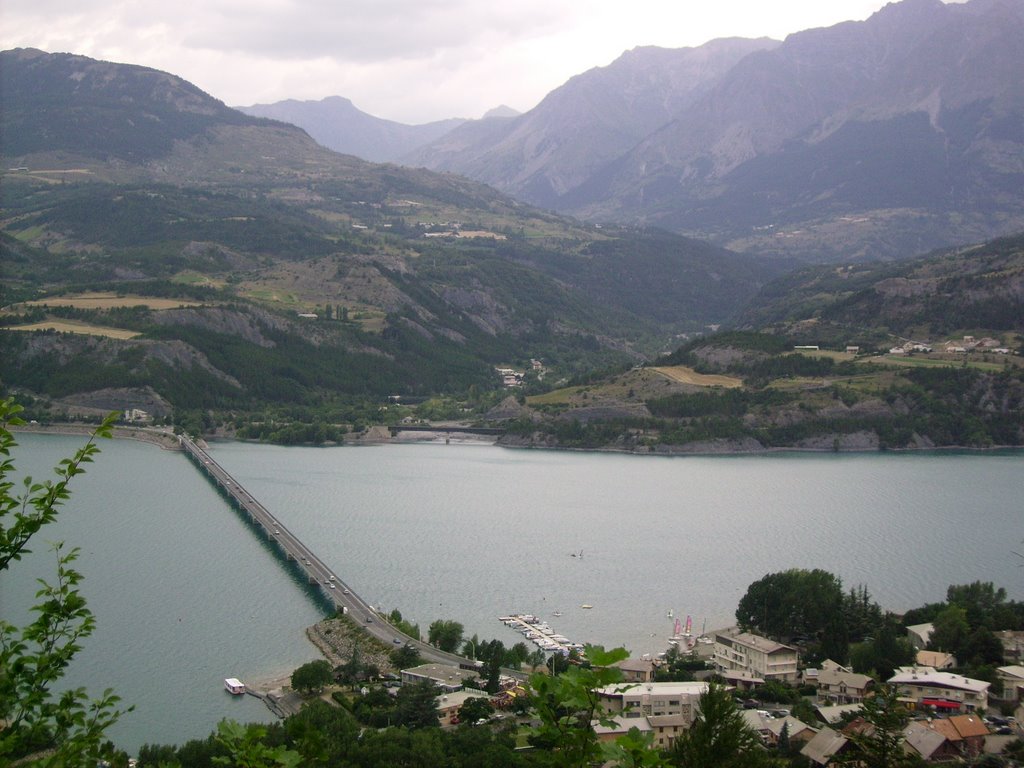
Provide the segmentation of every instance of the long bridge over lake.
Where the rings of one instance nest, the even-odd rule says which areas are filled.
[[[404,644],[414,647],[425,661],[454,665],[466,668],[477,668],[477,662],[458,655],[442,651],[424,642],[405,635],[349,587],[337,574],[231,475],[204,449],[185,435],[178,435],[179,444],[188,457],[255,527],[263,532],[275,546],[278,555],[289,565],[304,575],[313,589],[339,613],[344,613],[363,626],[369,634],[394,647]]]

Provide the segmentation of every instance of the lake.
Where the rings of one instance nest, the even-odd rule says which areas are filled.
[[[947,585],[982,580],[1006,587],[1012,599],[1024,599],[1024,573],[1021,569],[1023,453],[803,454],[721,457],[660,457],[506,449],[474,444],[400,444],[372,447],[293,448],[226,442],[211,445],[211,454],[367,601],[419,623],[424,631],[434,618],[456,619],[482,639],[522,640],[496,618],[516,611],[540,614],[572,640],[624,646],[635,654],[663,652],[672,627],[667,611],[711,630],[727,625],[746,587],[767,573],[792,567],[823,568],[840,576],[847,588],[863,584],[883,607],[898,611],[943,599]],[[145,742],[179,742],[209,734],[219,718],[268,719],[269,713],[252,697],[232,698],[220,689],[223,676],[257,680],[283,674],[316,655],[303,630],[322,615],[322,607],[182,455],[127,441],[113,441],[76,485],[66,514],[47,538],[63,538],[82,547],[83,589],[99,625],[73,669],[73,682],[98,691],[110,685],[138,707],[113,733],[116,742],[131,750]],[[19,434],[18,463],[36,476],[82,442],[79,438]],[[0,609],[27,605],[33,576],[52,572],[52,558],[36,556],[6,577]]]

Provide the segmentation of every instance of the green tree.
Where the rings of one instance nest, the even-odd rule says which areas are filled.
[[[712,682],[700,697],[697,707],[699,711],[690,729],[681,734],[673,746],[672,755],[673,764],[687,768],[745,768],[770,764],[768,757],[756,732],[748,726],[735,701],[724,686]]]
[[[462,655],[468,658],[473,659],[478,658],[477,651],[480,645],[479,635],[475,634],[472,637],[464,641],[462,651]]]
[[[562,768],[573,766],[585,766],[601,761],[602,750],[592,727],[592,722],[611,723],[600,705],[597,689],[622,683],[622,672],[614,664],[628,657],[628,653],[621,647],[606,652],[602,647],[587,645],[584,654],[589,661],[589,665],[575,664],[554,676],[538,672],[530,677],[531,701],[540,723],[528,736],[529,743],[538,749],[549,752],[550,764]]]
[[[964,609],[967,622],[972,629],[983,625],[994,630],[1005,628],[998,625],[1006,619],[1001,616],[1006,603],[1006,590],[1002,588],[995,588],[992,582],[979,582],[963,585],[950,585],[947,590],[947,603]]]
[[[392,663],[398,670],[408,669],[422,664],[422,658],[417,649],[410,645],[403,645],[393,650],[390,655]]]
[[[641,733],[638,728],[633,727],[624,735],[619,737],[612,743],[606,743],[602,745],[602,752],[606,765],[612,765],[622,768],[663,768],[669,764],[658,750],[653,747],[654,733]]]
[[[359,642],[353,643],[352,652],[348,661],[335,669],[335,673],[338,677],[338,680],[349,685],[353,685],[360,680],[363,670],[359,649]],[[294,682],[293,678],[293,687],[295,687]]]
[[[929,642],[929,648],[954,654],[959,660],[970,633],[971,629],[967,619],[966,609],[956,605],[949,605],[938,613],[933,622],[933,630]]]
[[[441,650],[454,653],[462,641],[464,629],[463,625],[457,621],[439,619],[431,623],[428,630],[428,642]]]
[[[321,699],[308,702],[299,712],[285,720],[284,727],[289,744],[302,755],[302,766],[310,768],[342,765],[358,741],[360,728],[352,715],[346,708],[331,705]]]
[[[779,754],[783,756],[789,756],[791,751],[791,742],[789,734],[788,723],[784,723],[783,727],[779,734],[776,749]]]
[[[796,718],[809,725],[816,726],[820,722],[814,707],[807,698],[801,697],[791,706],[791,715]]]
[[[958,662],[961,666],[968,666],[975,667],[985,665],[1002,665],[1004,656],[1004,650],[1002,642],[991,630],[984,626],[979,626],[968,636],[960,650],[961,655],[957,656]]]
[[[920,758],[909,756],[903,748],[903,731],[907,722],[907,714],[898,700],[898,693],[895,689],[883,688],[873,696],[866,698],[862,704],[861,717],[869,727],[848,729],[845,734],[854,747],[834,757],[835,764],[861,766],[865,768],[901,768],[922,765]]]
[[[307,694],[321,691],[323,687],[333,682],[333,671],[329,662],[321,659],[306,663],[295,669],[291,676],[291,685],[294,690]]]
[[[683,654],[676,645],[671,645],[665,653],[664,662],[655,670],[655,679],[659,682],[681,682],[692,681],[696,678],[693,673],[698,670],[703,670],[707,668],[707,664],[702,660],[698,659],[694,654]]]
[[[887,617],[875,636],[851,647],[850,656],[851,666],[855,672],[871,675],[882,680],[888,679],[898,667],[913,664],[916,654],[911,642],[899,632],[898,623],[891,617]]]
[[[99,699],[90,700],[84,689],[72,689],[56,695],[53,690],[95,626],[95,620],[78,588],[82,577],[72,566],[77,557],[78,549],[64,550],[63,544],[56,544],[57,572],[54,582],[42,582],[32,621],[20,628],[0,618],[0,765],[17,760],[26,765],[53,766],[92,766],[112,749],[102,741],[106,730],[123,714],[117,707],[119,700],[108,688]],[[116,414],[110,414],[72,458],[62,460],[55,470],[58,480],[35,483],[26,476],[21,494],[14,493],[12,449],[17,445],[9,427],[23,423],[16,415],[23,409],[11,399],[0,402],[0,575],[27,554],[32,537],[57,519],[59,509],[70,496],[68,485],[98,453],[97,438],[110,438]]]
[[[846,620],[846,603],[840,580],[832,574],[822,570],[791,569],[786,571],[768,574],[749,586],[737,607],[736,618],[741,628],[785,641],[800,637],[821,641],[827,637],[829,655],[839,662],[845,662]]]
[[[494,713],[494,708],[489,699],[485,697],[472,697],[467,699],[459,709],[458,716],[461,723],[466,724],[473,724],[480,720],[489,718]]]
[[[402,633],[417,640],[421,640],[421,634],[418,625],[411,623],[403,618],[401,612],[397,609],[393,609],[388,617],[388,621]]]
[[[267,729],[261,725],[255,724],[244,726],[232,720],[223,720],[219,723],[216,739],[230,754],[226,757],[222,756],[214,757],[212,761],[217,765],[231,766],[233,768],[294,768],[300,765],[302,760],[299,753],[289,750],[282,746],[271,747],[264,743],[267,735]]]
[[[411,729],[424,728],[436,728],[440,724],[437,708],[437,699],[440,694],[438,689],[432,681],[424,681],[419,683],[404,685],[399,689],[396,701],[394,723]]]
[[[493,694],[499,691],[501,668],[506,658],[506,650],[502,642],[498,640],[492,640],[478,644],[476,657],[483,662],[479,670],[479,676],[485,690],[489,693]]]

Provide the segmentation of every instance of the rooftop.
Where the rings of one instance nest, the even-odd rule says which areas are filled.
[[[716,635],[716,642],[727,642],[738,643],[749,648],[766,653],[774,653],[780,651],[791,651],[795,653],[796,649],[792,647],[767,638],[746,632],[735,633],[737,634],[720,633]]]
[[[593,730],[598,736],[611,734],[626,733],[632,728],[636,728],[642,732],[649,732],[653,730],[647,718],[641,717],[631,717],[619,716],[612,719],[613,725],[603,725],[597,721],[593,723]]]
[[[975,693],[985,693],[991,685],[987,682],[945,672],[939,672],[930,667],[901,667],[896,674],[887,681],[891,684],[924,685],[968,691]]]
[[[939,651],[921,650],[917,652],[916,659],[918,665],[931,667],[940,668],[954,661],[952,654]]]
[[[468,699],[475,698],[479,698],[490,699],[489,695],[484,691],[472,689],[464,689],[459,691],[440,695],[436,697],[435,701],[438,708],[442,708],[461,707]]]
[[[626,698],[633,698],[648,695],[666,696],[671,695],[699,695],[705,693],[709,685],[705,682],[647,682],[649,683],[615,684],[596,689],[600,695],[611,696],[622,696]]]
[[[843,682],[849,687],[857,689],[862,689],[872,682],[872,678],[868,675],[832,669],[821,669],[818,674],[818,680],[820,684],[829,685],[838,685]]]
[[[467,670],[463,670],[455,666],[440,664],[424,664],[419,666],[402,670],[402,673],[431,679],[438,682],[447,683],[455,682],[460,683],[467,678],[475,676],[477,673]]]
[[[801,750],[801,754],[805,756],[813,762],[822,765],[828,763],[832,756],[839,752],[846,744],[848,740],[845,736],[827,727],[823,727]]]
[[[1016,665],[1010,665],[997,668],[997,672],[1001,675],[1024,679],[1024,666]]]

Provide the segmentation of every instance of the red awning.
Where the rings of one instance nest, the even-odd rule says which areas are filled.
[[[933,706],[937,708],[954,709],[959,709],[961,705],[957,702],[952,702],[943,700],[931,699],[922,699],[921,704],[925,706]]]

